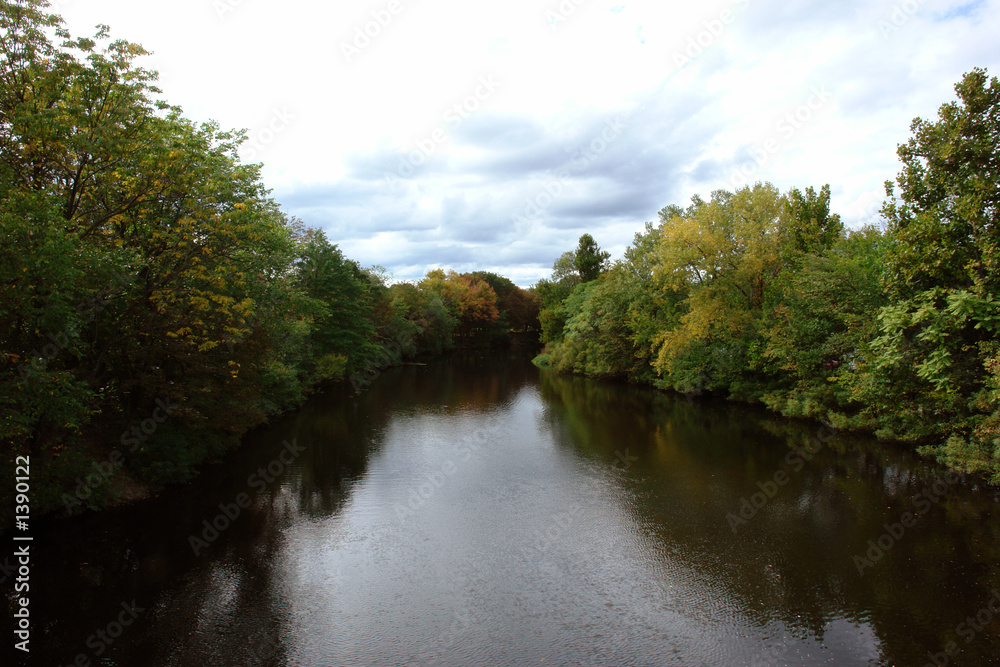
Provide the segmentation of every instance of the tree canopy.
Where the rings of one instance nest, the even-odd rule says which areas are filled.
[[[610,257],[609,253],[600,249],[593,237],[586,233],[580,237],[578,246],[572,262],[582,282],[589,282],[597,279],[606,268],[607,262]]]
[[[540,317],[546,349],[536,362],[564,371],[625,378],[683,392],[714,391],[736,399],[758,401],[786,415],[816,417],[840,427],[870,429],[882,437],[908,441],[952,467],[1000,479],[1000,282],[998,219],[1000,187],[1000,82],[975,68],[956,85],[957,99],[941,106],[937,120],[914,119],[911,138],[897,149],[903,168],[895,183],[886,183],[885,226],[846,230],[839,216],[831,211],[831,187],[792,189],[783,194],[767,182],[693,198],[689,206],[667,205],[609,271],[583,272],[578,257],[596,258],[592,239],[585,234],[576,253],[565,253],[556,261],[552,279],[535,287],[544,304]]]
[[[248,429],[299,403],[320,383],[355,378],[404,356],[503,339],[511,329],[499,326],[498,296],[489,282],[502,286],[507,314],[523,326],[532,315],[530,296],[501,277],[434,273],[422,287],[387,286],[385,274],[350,261],[323,233],[283,214],[260,179],[260,165],[243,164],[236,153],[246,134],[186,120],[180,109],[159,101],[154,74],[136,65],[145,52],[139,45],[111,39],[105,26],[92,38],[72,38],[40,0],[0,2],[0,291],[0,435],[6,458],[29,455],[38,478],[33,505],[42,510],[63,506],[71,512],[113,500],[118,487],[183,481],[194,475],[199,464],[231,448]],[[92,466],[113,457],[117,465],[91,485],[78,483]],[[9,499],[10,479],[5,480],[0,495]],[[492,326],[489,337],[477,337],[478,331]],[[134,429],[156,422],[152,432]]]

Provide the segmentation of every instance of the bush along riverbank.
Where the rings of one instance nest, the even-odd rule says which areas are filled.
[[[430,272],[419,284],[393,284],[384,271],[349,260],[323,233],[285,215],[260,180],[260,165],[242,163],[237,154],[245,135],[185,119],[180,109],[160,100],[154,74],[135,64],[145,53],[139,45],[111,40],[104,28],[92,39],[72,39],[40,1],[0,4],[0,29],[10,37],[1,44],[0,110],[9,129],[0,145],[0,397],[3,408],[0,433],[9,470],[21,456],[30,461],[32,514],[76,513],[146,496],[157,488],[190,480],[202,464],[235,447],[247,430],[301,404],[307,395],[327,382],[352,381],[360,390],[371,370],[452,348],[495,345],[514,333],[537,330],[538,299],[505,278],[491,273]],[[0,523],[9,526],[14,496],[13,475],[0,483]]]
[[[887,201],[868,224],[848,231],[830,208],[830,187],[784,192],[765,182],[713,193],[707,201],[695,195],[689,207],[668,206],[638,234],[622,259],[610,266],[589,235],[555,262],[553,276],[536,287],[544,305],[540,315],[545,351],[535,361],[539,366],[596,377],[615,377],[685,393],[708,391],[736,400],[760,403],[785,416],[818,418],[839,429],[861,429],[904,443],[952,468],[1000,483],[1000,139],[1000,82],[977,68],[956,85],[957,99],[942,106],[937,121],[914,120],[912,139],[897,148],[903,167],[894,183],[886,182]]]

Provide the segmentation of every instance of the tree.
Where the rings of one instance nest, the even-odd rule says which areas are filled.
[[[593,237],[586,232],[580,237],[577,249],[573,258],[573,266],[577,271],[581,281],[586,283],[597,279],[606,268],[610,254],[600,249]]]
[[[886,239],[875,227],[866,227],[837,239],[832,248],[823,254],[804,254],[800,261],[782,275],[782,284],[769,308],[768,326],[762,330],[767,347],[764,352],[765,362],[774,372],[775,378],[763,400],[768,406],[786,415],[818,417],[845,425],[846,415],[853,416],[861,406],[850,399],[849,382],[858,363],[877,328],[876,313],[887,303],[880,278],[884,263]]]
[[[406,283],[400,283],[391,286],[388,291],[393,318],[390,329],[392,333],[398,340],[403,355],[410,356],[425,352],[438,353],[454,347],[453,332],[456,325],[456,319],[450,312],[440,294],[431,290],[421,289],[414,285]]]
[[[497,295],[487,281],[472,274],[459,274],[453,270],[446,273],[440,269],[434,269],[417,285],[421,289],[436,293],[440,296],[458,325],[459,333],[468,341],[474,339],[499,318],[499,312],[497,308]]]
[[[336,245],[330,244],[322,230],[311,234],[303,249],[303,258],[298,267],[300,283],[305,295],[320,303],[320,311],[311,337],[317,344],[316,357],[326,379],[361,369],[367,361],[375,357],[378,351],[374,343],[373,300],[370,293],[371,283],[368,276],[354,261],[346,259]],[[337,359],[342,359],[344,363],[338,364]]]
[[[840,217],[829,214],[829,187],[824,187],[818,195],[811,187],[803,194],[795,188],[783,197],[773,185],[760,183],[731,192],[715,191],[708,203],[696,198],[683,214],[677,206],[664,212],[675,216],[664,223],[658,251],[658,270],[667,288],[686,294],[679,326],[667,328],[656,337],[658,351],[655,367],[676,388],[703,385],[727,390],[736,397],[757,398],[771,373],[764,359],[769,315],[775,301],[779,300],[783,273],[796,269],[807,253],[824,251],[841,233]]]
[[[559,305],[581,281],[573,263],[575,255],[573,251],[566,251],[553,263],[553,274],[550,280],[542,279],[534,286],[534,291],[540,299],[543,309],[550,309]]]
[[[818,195],[813,187],[808,187],[804,193],[795,187],[785,195],[786,218],[789,223],[785,227],[786,243],[789,253],[794,255],[819,254],[830,248],[842,236],[844,228],[839,215],[830,213],[831,188],[828,184],[823,186]]]
[[[528,292],[514,284],[510,279],[491,272],[476,271],[472,275],[488,283],[497,296],[497,305],[500,315],[497,321],[498,335],[503,336],[512,331],[517,332],[529,331],[538,329],[539,300],[537,296]]]
[[[540,280],[533,289],[541,300],[541,309],[538,316],[541,329],[541,341],[548,343],[558,341],[561,337],[567,319],[572,313],[561,306],[580,284],[596,280],[605,267],[609,254],[601,251],[591,235],[585,234],[580,237],[577,251],[565,251],[553,264],[553,272],[551,280]]]
[[[689,215],[672,219],[665,225],[659,248],[659,268],[668,288],[687,291],[686,310],[679,326],[662,332],[656,364],[657,372],[675,376],[679,382],[690,375],[714,374],[718,382],[744,366],[748,345],[755,335],[755,322],[763,308],[767,291],[783,267],[779,244],[783,207],[781,197],[775,186],[759,184],[733,192],[715,191],[709,203],[692,205]],[[706,345],[711,347],[714,360],[708,362]]]
[[[261,184],[258,167],[239,164],[236,152],[244,135],[220,130],[214,123],[196,125],[156,99],[155,75],[135,63],[146,51],[124,40],[110,41],[105,26],[92,38],[72,39],[41,1],[0,2],[0,234],[14,243],[0,247],[3,299],[0,311],[0,398],[5,413],[0,429],[7,453],[29,453],[42,476],[54,482],[75,477],[72,466],[119,443],[111,436],[148,417],[160,403],[172,405],[171,418],[137,446],[128,464],[158,481],[185,478],[198,462],[219,451],[268,413],[263,395],[279,384],[295,385],[273,371],[282,361],[279,343],[296,313],[287,276],[296,251],[296,234]],[[88,423],[98,413],[101,423]]]
[[[904,167],[897,179],[899,197],[892,182],[885,185],[889,199],[883,208],[891,241],[886,272],[886,286],[893,301],[879,312],[880,331],[871,346],[871,353],[853,385],[857,398],[870,406],[868,413],[883,435],[926,443],[924,450],[953,467],[990,474],[1000,482],[1000,287],[1000,81],[975,68],[956,85],[958,100],[942,105],[936,123],[916,118],[911,125],[913,136],[897,150]]]
[[[888,285],[894,296],[905,297],[920,291],[939,287],[987,290],[1000,287],[1000,108],[1000,82],[981,69],[973,69],[955,87],[959,100],[941,106],[936,123],[916,118],[911,125],[912,136],[907,143],[899,146],[898,154],[904,166],[897,179],[899,198],[895,198],[895,185],[886,182],[888,200],[882,211],[894,240],[889,259]]]

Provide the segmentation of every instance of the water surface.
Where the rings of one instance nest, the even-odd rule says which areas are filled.
[[[1000,665],[1000,614],[989,611],[994,590],[1000,590],[1000,527],[996,492],[968,482],[957,484],[928,462],[858,436],[835,435],[814,423],[789,421],[746,407],[542,372],[516,353],[465,356],[387,371],[359,396],[342,387],[316,397],[301,411],[251,435],[245,447],[191,484],[139,505],[52,524],[36,538],[33,578],[36,664],[70,664],[82,653],[96,665],[854,665]],[[113,639],[106,632],[132,601],[142,611]]]

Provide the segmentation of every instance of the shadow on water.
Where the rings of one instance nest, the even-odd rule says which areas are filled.
[[[297,516],[336,513],[363,471],[380,427],[388,418],[383,406],[391,400],[383,386],[356,398],[338,386],[312,399],[303,409],[249,435],[242,447],[225,461],[207,468],[196,481],[136,505],[56,522],[37,535],[32,600],[34,617],[45,620],[36,628],[34,657],[40,665],[71,664],[79,654],[124,665],[161,664],[282,664],[284,650],[280,619],[284,602],[274,596],[272,561],[281,548],[283,528]],[[132,601],[143,609],[118,640],[107,635],[107,628]],[[104,629],[107,642],[96,632]]]
[[[951,482],[940,468],[897,447],[858,436],[827,433],[817,423],[785,420],[744,406],[541,372],[531,366],[529,350],[497,354],[457,354],[444,360],[387,370],[359,395],[340,385],[312,398],[302,409],[248,435],[242,448],[191,483],[136,505],[38,526],[32,546],[33,665],[70,665],[82,654],[94,665],[304,665],[335,652],[390,664],[414,664],[399,638],[439,637],[426,653],[486,665],[514,654],[554,662],[664,653],[657,664],[824,664],[925,665],[1000,664],[1000,614],[982,615],[1000,586],[1000,520],[996,490]],[[573,503],[583,509],[578,523],[541,549],[536,538],[553,529],[553,517]],[[481,453],[467,460],[454,453],[466,432],[487,423]],[[396,509],[435,476],[445,480],[401,520]],[[734,647],[711,648],[720,637]]]
[[[895,445],[856,435],[836,433],[815,422],[783,419],[761,410],[705,398],[690,400],[682,396],[543,372],[539,383],[546,406],[545,420],[563,447],[618,469],[630,493],[632,518],[646,530],[651,544],[675,563],[683,563],[737,599],[746,616],[762,627],[777,619],[794,634],[822,639],[835,619],[871,627],[880,657],[874,664],[901,664],[1000,665],[1000,496],[995,489],[949,475],[938,466]],[[911,512],[913,525],[902,525],[902,516]]]
[[[315,396],[302,409],[248,435],[240,449],[218,464],[209,466],[194,482],[138,504],[71,519],[56,520],[37,528],[33,553],[32,615],[36,619],[30,664],[69,665],[82,655],[93,664],[220,665],[285,664],[288,602],[280,596],[274,564],[283,547],[284,531],[293,521],[337,515],[380,445],[383,431],[398,410],[485,411],[515,395],[519,386],[536,376],[523,352],[511,355],[461,354],[442,362],[385,370],[377,381],[357,395],[344,383]],[[120,616],[134,603],[137,611]],[[119,622],[128,622],[118,636]]]

